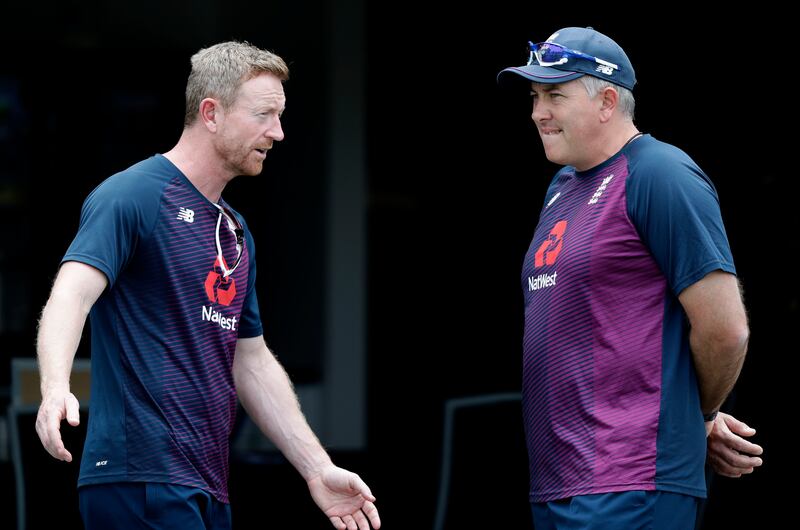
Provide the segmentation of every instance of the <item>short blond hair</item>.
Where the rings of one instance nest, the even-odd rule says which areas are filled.
[[[247,42],[230,41],[217,44],[200,50],[191,57],[192,68],[186,85],[186,105],[184,123],[185,128],[192,125],[198,117],[200,102],[206,98],[214,98],[219,100],[223,107],[229,107],[235,102],[239,88],[245,82],[263,73],[273,74],[283,82],[289,79],[288,67],[282,58],[272,52],[260,49]]]

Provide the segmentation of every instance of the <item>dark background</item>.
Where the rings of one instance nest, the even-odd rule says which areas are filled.
[[[433,522],[439,474],[444,402],[452,397],[519,391],[522,319],[519,272],[554,165],[546,161],[530,117],[530,97],[498,88],[494,75],[504,67],[524,63],[526,40],[542,41],[564,25],[590,25],[614,38],[627,52],[637,70],[637,124],[640,129],[684,149],[714,179],[751,319],[750,354],[728,410],[758,429],[756,441],[765,447],[764,468],[740,480],[718,479],[713,484],[704,528],[750,525],[791,513],[784,492],[795,464],[789,455],[800,302],[795,260],[798,253],[797,177],[793,161],[796,88],[788,79],[796,65],[789,15],[764,2],[744,10],[695,13],[691,4],[581,6],[577,4],[498,1],[470,8],[460,3],[413,2],[363,5],[366,23],[367,237],[367,445],[362,451],[332,451],[337,462],[362,474],[375,492],[386,528],[430,528]],[[202,46],[236,37],[273,50],[288,60],[293,75],[287,85],[286,139],[271,152],[263,176],[238,180],[224,192],[227,200],[245,215],[259,245],[259,291],[267,338],[282,360],[296,384],[313,383],[322,379],[324,264],[327,144],[329,18],[337,2],[127,2],[110,5],[97,1],[11,5],[0,41],[0,312],[0,385],[8,385],[8,358],[34,355],[35,322],[61,257],[76,229],[81,201],[103,178],[149,155],[171,149],[180,134],[189,57]],[[527,467],[518,408],[508,404],[458,415],[448,528],[528,528]],[[326,528],[298,477],[277,454],[233,455],[231,487],[237,528]],[[29,522],[36,528],[55,515],[61,528],[75,527],[73,466],[49,461],[29,427],[27,433]],[[1,462],[0,526],[14,525],[13,476],[9,462]]]

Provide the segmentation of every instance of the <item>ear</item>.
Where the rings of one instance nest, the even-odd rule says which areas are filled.
[[[607,87],[599,94],[600,102],[600,116],[601,122],[606,122],[611,119],[612,116],[619,103],[619,93],[614,87]]]
[[[213,133],[217,132],[218,121],[222,116],[223,114],[221,106],[218,101],[212,98],[204,98],[199,105],[199,115],[202,122],[209,131]]]

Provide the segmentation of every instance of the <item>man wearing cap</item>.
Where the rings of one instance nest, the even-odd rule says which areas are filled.
[[[594,29],[570,27],[555,32],[545,43],[531,44],[528,65],[504,69],[498,77],[529,81],[533,98],[533,118],[549,161],[565,166],[552,178],[521,275],[525,304],[523,408],[530,465],[532,509],[536,530],[570,528],[693,528],[699,500],[705,496],[704,466],[709,432],[710,461],[720,473],[736,477],[761,464],[761,448],[742,438],[756,432],[732,417],[716,413],[737,380],[745,355],[750,332],[714,184],[684,152],[637,130],[633,122],[635,71],[621,46]]]

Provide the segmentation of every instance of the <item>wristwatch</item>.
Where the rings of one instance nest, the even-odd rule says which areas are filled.
[[[717,416],[719,411],[717,410],[716,410],[712,412],[703,416],[703,418],[705,422],[709,422],[714,421]]]

